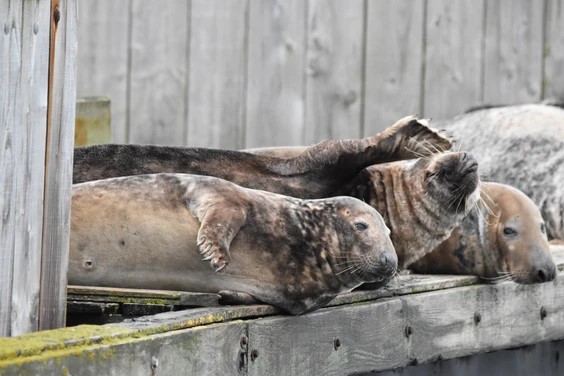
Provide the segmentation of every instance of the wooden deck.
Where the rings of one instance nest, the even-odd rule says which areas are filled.
[[[209,375],[228,374],[258,375],[359,374],[402,367],[564,339],[564,272],[561,271],[554,282],[535,285],[519,285],[509,282],[492,285],[480,284],[474,276],[430,276],[412,275],[402,276],[395,286],[380,290],[357,291],[340,296],[327,307],[303,316],[288,316],[267,305],[241,306],[218,306],[215,294],[192,294],[172,292],[69,287],[69,312],[76,302],[104,303],[111,310],[122,310],[129,304],[141,306],[145,303],[173,308],[170,312],[127,319],[122,322],[103,325],[83,325],[0,340],[0,375],[14,375],[23,373],[84,374],[175,374],[180,370],[187,374]],[[552,247],[560,271],[564,267],[564,247]],[[182,306],[205,306],[174,311]]]

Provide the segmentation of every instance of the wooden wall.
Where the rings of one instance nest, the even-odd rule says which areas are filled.
[[[72,155],[76,85],[76,21],[77,13],[75,0],[4,0],[0,2],[0,242],[0,337],[64,326],[66,299],[66,269],[68,253],[70,196],[72,173]]]
[[[308,144],[327,138],[357,137],[377,132],[404,115],[414,113],[435,118],[449,117],[479,103],[514,103],[533,102],[549,96],[564,96],[564,0],[204,0],[165,0],[151,3],[141,0],[79,0],[81,11],[78,95],[108,95],[112,98],[113,142],[174,144],[229,148]]]

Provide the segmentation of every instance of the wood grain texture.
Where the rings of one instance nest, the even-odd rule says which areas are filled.
[[[191,4],[190,61],[188,107],[188,145],[232,149],[239,149],[243,147],[247,52],[246,47],[246,33],[248,9],[248,1],[193,0]]]
[[[543,23],[544,1],[514,0],[486,1],[485,67],[484,78],[484,102],[494,104],[498,103],[507,104],[534,102],[538,101],[541,97],[543,45]]]
[[[79,47],[77,67],[78,71],[77,90],[78,97],[89,96],[108,96],[111,101],[111,116],[112,142],[123,143],[127,141],[127,115],[128,63],[129,37],[130,18],[129,13],[131,0],[79,0],[80,20],[78,28],[78,41]]]
[[[0,43],[0,59],[2,67],[0,74],[0,208],[1,215],[0,246],[0,336],[17,335],[37,330],[38,326],[39,294],[40,283],[42,218],[43,210],[42,199],[43,195],[48,76],[49,46],[49,23],[50,1],[30,1],[22,4],[18,1],[8,1],[0,4],[1,24],[5,26]]]
[[[379,0],[372,0],[367,2],[366,66],[364,132],[365,136],[374,134],[386,128],[405,115],[421,113],[420,102],[422,77],[421,76],[423,60],[424,0],[406,0],[395,1]]]
[[[145,143],[182,145],[185,139],[187,76],[189,2],[182,0],[173,0],[147,3],[143,0],[132,0],[131,51],[131,80],[129,90],[130,101],[128,105],[129,115],[129,136],[127,141],[133,143]]]
[[[481,103],[482,81],[484,0],[466,0],[459,1],[439,0],[432,0],[428,2],[426,23],[424,91],[423,96],[424,100],[423,113],[424,117],[439,118],[447,118],[463,112],[470,107]]]
[[[45,168],[45,190],[44,197],[43,230],[39,324],[40,330],[62,327],[65,322],[67,272],[70,229],[70,210],[75,112],[76,94],[77,15],[77,0],[62,0],[52,2],[51,17],[51,75],[49,85],[49,98]],[[56,23],[57,9],[61,19]]]
[[[364,0],[329,0],[331,1],[310,0],[308,9],[306,99],[305,144],[311,144],[326,139],[362,138],[361,113],[364,46]]]
[[[564,23],[564,0],[547,0],[547,19],[545,20],[546,34],[546,39],[544,48],[545,60],[543,83],[544,87],[544,98],[556,97],[560,99],[564,99],[564,32],[561,30]]]
[[[254,147],[268,145],[303,145],[305,100],[304,96],[305,30],[306,2],[299,0],[278,1],[274,0],[250,0],[249,27],[247,99],[247,115],[245,147]]]

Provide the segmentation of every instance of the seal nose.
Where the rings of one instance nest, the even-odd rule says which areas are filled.
[[[379,262],[381,266],[382,269],[389,270],[394,270],[397,268],[398,262],[398,258],[396,253],[394,252],[383,252],[383,253],[380,258]]]
[[[539,268],[537,271],[536,276],[537,281],[542,283],[543,282],[548,282],[554,280],[556,276],[556,268],[554,265],[550,265],[543,268]]]

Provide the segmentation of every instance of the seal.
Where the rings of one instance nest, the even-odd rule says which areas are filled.
[[[416,155],[425,155],[429,153],[429,145],[443,149],[451,147],[452,141],[426,125],[426,121],[407,116],[383,132],[372,137],[354,140],[325,141],[311,147],[295,158],[285,159],[255,155],[243,152],[223,150],[149,145],[97,145],[75,149],[74,158],[73,183],[77,183],[113,177],[166,172],[188,173],[218,177],[248,188],[259,189],[301,198],[320,198],[337,196],[350,189],[348,185],[361,169],[371,164],[412,158]]]
[[[369,166],[360,172],[355,179],[350,191],[343,193],[367,202],[382,214],[387,225],[391,230],[391,238],[398,255],[400,268],[405,268],[445,241],[453,230],[457,227],[480,198],[478,166],[476,159],[471,153],[434,150],[429,156],[409,161],[400,161]],[[271,147],[246,150],[266,155],[275,155],[287,158],[303,152],[303,147]]]
[[[244,188],[218,178],[183,174],[156,174],[114,178],[73,185],[70,248],[68,278],[69,284],[214,292],[227,291],[227,296],[248,295],[259,301],[274,305],[292,314],[300,314],[323,306],[338,293],[349,291],[364,282],[388,280],[396,273],[397,257],[382,218],[371,206],[351,197],[338,197],[314,200],[304,200],[267,192]]]
[[[556,273],[556,266],[552,258],[546,233],[546,227],[539,209],[524,193],[510,186],[495,183],[483,182],[481,186],[482,204],[474,208],[444,243],[409,267],[416,273],[453,274],[472,274],[489,281],[512,280],[519,283],[540,283],[554,280]]]
[[[516,187],[532,199],[539,208],[545,221],[549,240],[554,239],[564,239],[564,191],[561,186],[564,179],[564,110],[553,106],[534,104],[523,105],[479,110],[442,121],[433,122],[439,128],[445,128],[447,132],[462,142],[462,146],[473,153],[479,161],[484,180],[498,182]]]

